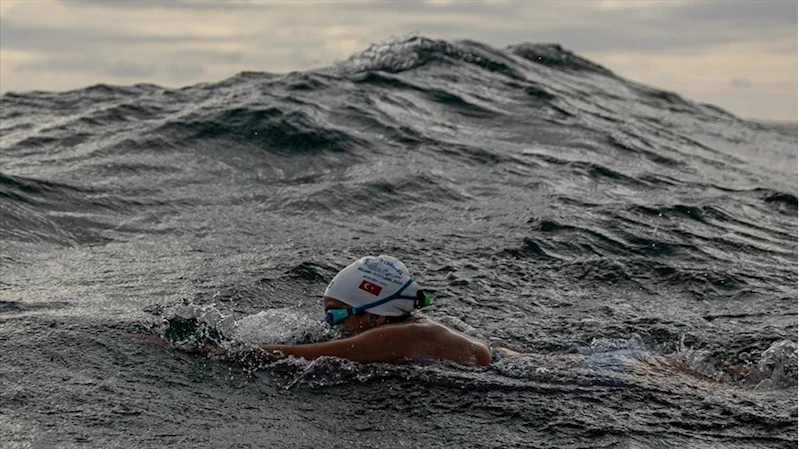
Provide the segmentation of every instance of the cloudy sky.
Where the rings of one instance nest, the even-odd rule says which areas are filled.
[[[135,0],[0,0],[0,91],[65,90],[98,83],[127,84],[142,82],[178,87],[204,81],[218,81],[243,70],[282,72],[320,67],[343,59],[371,44],[415,31],[427,37],[451,40],[467,38],[500,47],[521,42],[556,42],[624,77],[653,86],[677,92],[690,99],[715,104],[745,118],[797,121],[797,1],[648,0],[474,1],[312,1],[189,0],[157,1]]]

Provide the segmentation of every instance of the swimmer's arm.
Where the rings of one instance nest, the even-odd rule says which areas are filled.
[[[295,345],[260,345],[256,350],[271,360],[288,356],[293,356],[309,360],[313,360],[325,356],[342,358],[365,364],[372,363],[388,363],[395,362],[408,358],[418,358],[424,356],[416,345],[408,343],[407,329],[390,326],[386,326],[356,335],[352,337],[311,344]]]
[[[343,358],[360,363],[387,363],[396,362],[406,359],[432,359],[449,360],[462,365],[471,365],[484,366],[491,363],[491,354],[485,347],[442,327],[419,326],[407,325],[405,326],[384,326],[348,338],[306,345],[261,345],[258,349],[269,357],[293,356],[311,360],[324,356]]]
[[[219,346],[207,345],[189,349],[187,352],[216,357],[222,359],[254,366],[264,363],[271,363],[290,356],[311,360],[326,356],[342,358],[365,364],[370,363],[385,363],[396,362],[406,358],[417,358],[424,357],[418,349],[407,343],[403,344],[396,341],[402,337],[407,338],[407,333],[389,327],[385,329],[376,329],[372,331],[347,338],[311,344],[295,345],[261,345],[254,347],[229,349]],[[442,357],[428,356],[433,359]]]
[[[403,326],[384,326],[347,338],[318,343],[301,345],[263,345],[256,347],[230,349],[218,346],[209,345],[193,348],[177,348],[187,352],[205,355],[248,365],[257,366],[290,356],[312,360],[325,356],[343,358],[361,363],[387,363],[396,362],[406,359],[432,359],[449,360],[462,365],[471,365],[484,366],[491,363],[491,355],[485,346],[460,336],[456,333],[443,327],[405,325]],[[150,336],[142,334],[139,338],[150,343],[166,346],[172,345],[162,337]]]
[[[229,349],[221,346],[209,345],[187,348],[179,347],[175,348],[189,353],[215,357],[219,359],[255,366],[265,363],[270,363],[291,356],[312,360],[324,356],[331,356],[348,359],[362,363],[390,362],[398,360],[403,357],[381,357],[375,356],[381,352],[370,346],[370,342],[357,337],[313,344],[299,345],[261,345],[257,347],[233,348]],[[142,333],[134,335],[136,338],[150,344],[167,347],[174,347],[173,343],[160,336]]]

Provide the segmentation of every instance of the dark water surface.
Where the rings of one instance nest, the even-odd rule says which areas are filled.
[[[446,42],[408,35],[321,70],[286,74],[244,73],[223,81],[173,90],[145,84],[123,87],[100,85],[68,92],[7,93],[0,98],[0,436],[4,447],[278,447],[295,448],[348,447],[795,448],[797,441],[797,126],[760,124],[620,77],[557,46],[524,44],[498,49],[472,41]],[[336,271],[363,255],[390,254],[402,259],[435,300],[422,314],[485,340],[499,340],[533,354],[476,370],[438,362],[363,366],[336,359],[286,360],[252,371],[216,360],[142,343],[133,335],[147,329],[242,342],[309,342],[333,337],[321,323],[320,293]],[[686,373],[661,360],[678,360],[693,368]]]

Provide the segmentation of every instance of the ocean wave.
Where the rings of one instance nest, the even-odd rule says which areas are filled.
[[[569,70],[580,72],[590,72],[608,76],[615,76],[612,72],[603,67],[581,57],[565,49],[560,44],[546,44],[523,43],[509,46],[506,49],[511,52],[535,63],[558,69]]]
[[[7,175],[0,173],[0,205],[4,211],[0,218],[0,238],[7,241],[30,242],[46,242],[69,246],[76,245],[94,245],[106,243],[111,239],[102,235],[102,231],[112,227],[97,218],[97,215],[109,210],[113,206],[103,199],[92,199],[96,194],[96,190],[72,186],[65,184]]]
[[[795,440],[795,403],[782,399],[795,382],[797,217],[796,128],[750,122],[680,95],[630,81],[555,44],[520,44],[501,49],[470,40],[448,41],[409,34],[371,47],[327,68],[283,74],[248,71],[224,80],[174,89],[151,85],[96,86],[64,92],[6,93],[0,97],[0,209],[1,313],[31,329],[28,336],[9,327],[10,345],[25,348],[23,372],[42,374],[25,400],[63,389],[62,376],[83,376],[87,359],[100,368],[86,375],[104,387],[64,402],[77,410],[91,396],[105,419],[108,402],[130,403],[129,389],[108,379],[146,379],[148,388],[138,389],[143,410],[152,403],[151,386],[169,411],[176,393],[198,410],[207,410],[206,394],[218,394],[223,421],[243,411],[226,409],[230,393],[245,401],[268,396],[276,414],[296,416],[296,401],[285,396],[252,395],[251,388],[323,389],[319,404],[356,390],[354,410],[390,403],[406,417],[435,410],[489,425],[543,423],[534,441],[556,447],[564,440],[539,437],[577,429],[586,446],[646,445],[655,439],[691,446],[684,429],[712,429],[700,436],[713,444],[751,445],[750,435],[770,435],[757,443]],[[228,345],[319,341],[336,336],[321,324],[320,295],[337,271],[362,255],[385,253],[400,257],[434,299],[433,306],[418,312],[451,328],[530,353],[519,360],[504,359],[483,370],[434,362],[367,367],[340,360],[288,360],[246,373],[186,354],[130,347],[127,323],[149,322],[150,330],[188,349],[204,343]],[[43,402],[20,403],[22,412],[40,419]],[[596,429],[628,439],[597,441]],[[587,419],[586,409],[602,417],[636,416],[632,419]],[[47,347],[73,351],[65,360]],[[173,374],[152,377],[153,365]],[[12,382],[26,386],[16,372],[8,372]],[[261,400],[252,419],[262,423]],[[59,327],[79,318],[88,324]],[[434,433],[450,439],[450,428]],[[185,374],[178,388],[171,381]]]
[[[234,144],[245,144],[271,152],[288,155],[313,153],[326,151],[347,153],[360,144],[357,137],[314,120],[308,113],[300,111],[284,111],[278,108],[255,109],[251,108],[234,108],[215,113],[202,112],[183,117],[179,120],[171,121],[159,128],[158,132],[166,133],[174,139],[191,142],[203,142],[204,146],[227,142]]]
[[[489,47],[476,42],[462,41],[457,44],[453,44],[443,40],[435,40],[414,34],[410,34],[379,44],[374,44],[365,50],[333,66],[338,73],[353,74],[361,72],[380,71],[395,73],[411,70],[433,62],[448,63],[454,65],[463,62],[515,79],[524,80],[524,76],[507,62],[507,56]]]

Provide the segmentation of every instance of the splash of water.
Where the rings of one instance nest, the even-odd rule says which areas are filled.
[[[416,33],[410,33],[385,42],[371,45],[365,50],[352,56],[346,60],[338,63],[333,69],[343,73],[356,73],[375,70],[395,73],[405,71],[422,64],[435,54],[453,56],[466,61],[479,62],[479,57],[463,51],[443,40],[434,40],[420,36]]]
[[[787,340],[782,340],[774,343],[762,353],[757,365],[758,372],[762,373],[762,378],[755,388],[760,389],[770,389],[779,388],[787,386],[796,386],[797,382],[797,343]]]
[[[244,344],[297,344],[310,343],[328,340],[336,336],[336,332],[322,321],[307,316],[290,309],[269,309],[256,314],[247,316],[235,322],[231,334],[233,339]]]
[[[221,311],[216,304],[198,305],[189,303],[176,306],[166,312],[163,316],[160,333],[168,340],[178,345],[191,347],[209,344],[214,345],[240,345],[251,346],[261,344],[302,344],[322,341],[337,337],[337,331],[330,328],[323,322],[291,309],[269,309],[237,319],[231,314]]]

